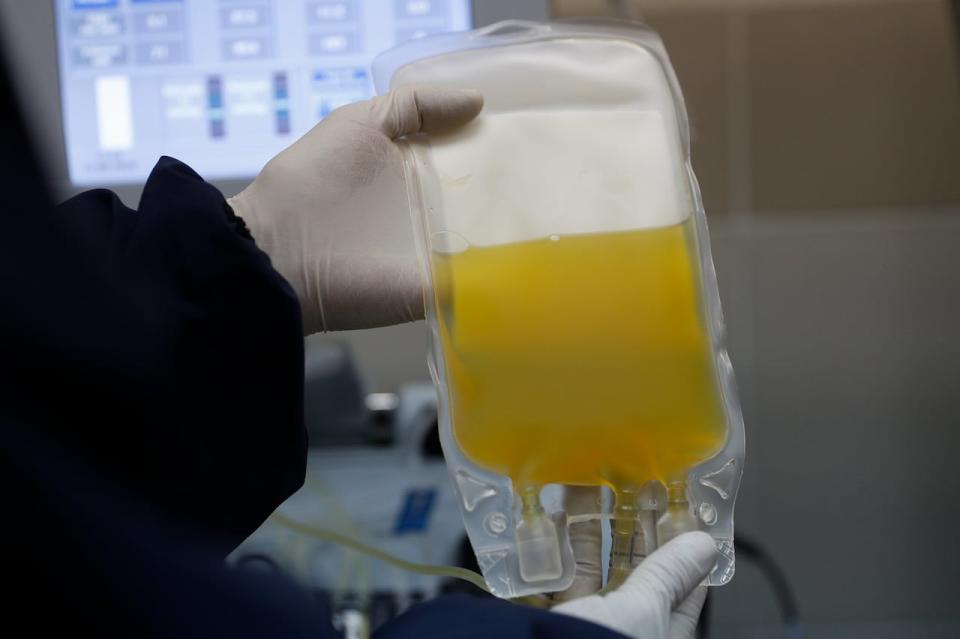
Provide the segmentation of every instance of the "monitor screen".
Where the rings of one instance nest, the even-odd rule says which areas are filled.
[[[435,32],[469,29],[471,25],[471,0],[55,0],[63,120],[70,182],[77,186],[142,183],[161,154],[183,159],[207,179],[243,178],[255,175],[268,160],[338,106],[373,95],[370,66],[373,56],[394,44]]]

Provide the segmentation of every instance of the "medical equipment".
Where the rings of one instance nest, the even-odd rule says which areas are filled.
[[[459,493],[464,521],[490,590],[503,598],[560,590],[572,583],[577,565],[567,536],[568,519],[551,485],[602,486],[613,490],[613,508],[574,514],[578,520],[601,518],[612,531],[608,588],[619,584],[643,557],[681,532],[700,528],[713,536],[722,555],[708,583],[726,584],[733,575],[733,507],[743,463],[744,436],[698,187],[690,165],[687,121],[682,97],[662,43],[652,31],[628,24],[547,24],[511,21],[469,33],[433,37],[389,50],[373,62],[378,92],[412,84],[478,89],[485,97],[485,109],[474,122],[453,133],[411,136],[405,145],[408,191],[421,254],[431,340],[431,367],[440,395],[441,441]]]
[[[433,598],[451,587],[451,578],[482,587],[482,576],[457,565],[464,540],[457,500],[436,441],[436,395],[430,382],[404,384],[394,393],[365,394],[348,351],[337,344],[308,339],[306,376],[307,426],[311,434],[305,486],[286,501],[263,525],[231,554],[230,563],[243,568],[268,568],[286,573],[315,595],[334,617],[347,609],[369,614],[372,629],[418,602]],[[337,399],[328,395],[329,388],[344,390]],[[322,413],[310,408],[319,402],[328,405]],[[345,437],[352,428],[354,438]]]
[[[81,186],[143,182],[160,155],[170,155],[185,161],[208,180],[254,176],[268,160],[341,105],[369,98],[374,93],[368,66],[373,56],[389,46],[432,33],[468,29],[474,21],[470,0],[401,0],[385,3],[375,0],[252,0],[245,2],[187,2],[183,0],[55,0],[65,150],[70,183]]]

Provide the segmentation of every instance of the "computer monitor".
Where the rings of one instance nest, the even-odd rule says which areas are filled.
[[[75,187],[142,183],[160,155],[171,155],[186,162],[209,180],[251,177],[272,157],[337,107],[373,95],[369,66],[373,56],[394,44],[436,32],[469,29],[472,25],[471,0],[87,0],[55,0],[55,19],[66,164],[70,183]]]

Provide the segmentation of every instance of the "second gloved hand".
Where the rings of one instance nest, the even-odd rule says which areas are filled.
[[[604,595],[599,594],[573,599],[552,608],[556,612],[576,616],[610,628],[637,639],[692,639],[706,595],[706,586],[700,585],[715,565],[718,555],[713,539],[704,532],[690,532],[678,536],[654,552],[641,563],[620,587]]]
[[[405,87],[380,97],[339,108],[294,144],[270,161],[250,186],[228,201],[235,213],[245,221],[259,247],[269,255],[274,266],[293,287],[301,303],[304,333],[374,327],[423,318],[423,300],[405,188],[401,153],[394,141],[402,136],[457,127],[475,118],[482,106],[482,97],[474,91]]]

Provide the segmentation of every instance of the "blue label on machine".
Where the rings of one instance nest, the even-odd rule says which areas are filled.
[[[407,492],[405,497],[394,528],[394,535],[412,531],[422,531],[427,528],[429,517],[435,501],[437,492],[433,487],[424,489],[413,489]]]
[[[118,6],[118,0],[74,0],[73,7],[75,10],[113,8]]]

